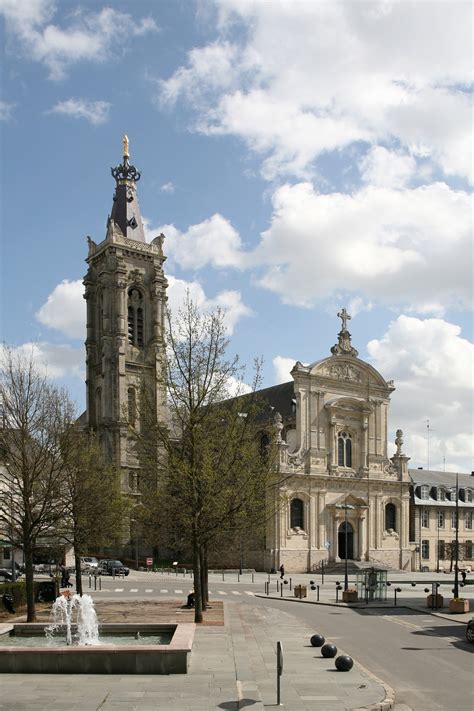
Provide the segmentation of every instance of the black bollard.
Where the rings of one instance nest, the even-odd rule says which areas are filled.
[[[341,655],[335,659],[335,664],[337,671],[342,671],[346,672],[351,670],[353,666],[353,660],[350,656],[346,655]]]

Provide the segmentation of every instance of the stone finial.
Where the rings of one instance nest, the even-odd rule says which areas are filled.
[[[282,418],[281,414],[277,411],[274,416],[274,422],[277,433],[276,441],[279,443],[282,441],[281,433],[283,429],[283,425]]]
[[[337,315],[341,320],[341,329],[338,335],[338,343],[331,348],[331,353],[334,355],[347,355],[357,357],[359,352],[351,345],[351,335],[347,328],[347,321],[352,318],[344,307]]]
[[[123,149],[123,157],[125,158],[129,158],[129,139],[128,137],[125,133],[122,139]]]

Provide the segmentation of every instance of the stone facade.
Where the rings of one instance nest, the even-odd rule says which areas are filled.
[[[167,283],[164,273],[163,234],[159,235],[150,243],[146,243],[136,190],[140,174],[128,161],[128,140],[124,147],[123,163],[112,170],[116,185],[112,211],[107,223],[106,238],[98,244],[89,238],[88,270],[84,280],[87,308],[86,373],[87,405],[85,425],[92,427],[98,434],[108,462],[115,465],[120,472],[122,490],[137,495],[139,484],[139,464],[131,446],[128,434],[130,420],[133,424],[138,417],[140,393],[144,387],[155,402],[155,417],[164,420],[166,400],[161,372],[164,347],[164,321]]]
[[[287,572],[314,571],[322,562],[337,562],[345,559],[345,546],[347,541],[347,558],[361,561],[374,561],[394,568],[409,569],[411,564],[409,532],[410,484],[407,458],[402,452],[402,432],[397,432],[397,453],[389,460],[387,452],[388,414],[390,396],[394,389],[393,381],[387,381],[372,366],[358,358],[347,329],[348,316],[344,309],[340,314],[342,325],[337,344],[331,349],[332,355],[309,366],[297,362],[291,373],[293,380],[293,412],[284,416],[277,412],[276,421],[279,443],[279,467],[283,481],[281,493],[282,500],[278,514],[267,532],[266,567],[277,568],[283,563]]]

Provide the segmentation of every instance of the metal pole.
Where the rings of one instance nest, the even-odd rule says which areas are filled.
[[[319,603],[320,595],[320,587],[321,586],[317,585],[317,600]]]
[[[289,581],[289,589],[291,592],[292,588],[292,579],[290,576]]]
[[[456,474],[456,524],[455,547],[455,566],[454,589],[454,598],[459,598],[459,489],[458,474]]]
[[[439,573],[439,537],[440,533],[439,520],[439,509],[437,512],[437,561],[436,572]]]
[[[348,591],[348,560],[347,556],[348,552],[348,534],[347,511],[347,503],[344,508],[345,514],[345,553],[344,576],[344,591]]]
[[[324,560],[322,560],[321,565],[321,575],[322,577],[321,584],[324,585]]]

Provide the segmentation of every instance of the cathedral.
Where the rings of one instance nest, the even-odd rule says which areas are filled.
[[[388,457],[389,404],[395,384],[358,357],[348,327],[349,315],[344,308],[337,314],[341,321],[337,341],[326,358],[306,366],[297,361],[292,370],[290,382],[261,390],[260,395],[268,404],[276,440],[281,483],[274,520],[269,523],[260,550],[246,551],[246,564],[269,571],[284,565],[287,572],[315,571],[322,563],[337,563],[346,559],[405,570],[440,568],[441,542],[439,536],[440,517],[436,507],[462,509],[461,531],[468,560],[472,558],[472,515],[474,486],[467,475],[462,475],[462,487],[453,498],[452,474],[408,470],[409,457],[403,453],[403,433],[397,429],[394,456]],[[163,234],[147,244],[136,191],[140,174],[130,162],[127,136],[123,139],[123,162],[111,170],[116,186],[104,241],[97,243],[88,237],[88,270],[84,280],[87,308],[86,371],[87,409],[80,422],[96,431],[108,460],[120,474],[122,490],[140,503],[140,465],[129,438],[129,423],[134,424],[140,392],[145,388],[152,397],[157,422],[166,420],[166,394],[161,373],[165,342],[164,330],[167,282],[164,272]]]

